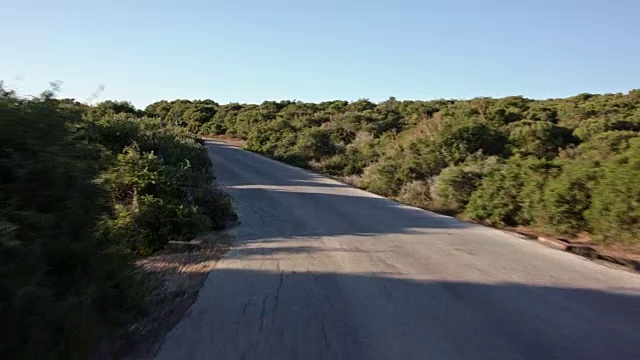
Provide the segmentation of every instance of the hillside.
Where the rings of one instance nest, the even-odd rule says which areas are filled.
[[[190,101],[182,100],[156,102],[146,108],[145,113],[198,134],[235,136],[246,140],[246,148],[298,166],[308,167],[325,174],[339,177],[373,192],[398,199],[412,205],[498,226],[524,226],[564,236],[579,236],[601,244],[634,248],[640,239],[640,176],[640,90],[633,90],[626,94],[583,94],[563,99],[534,100],[516,96],[497,99],[479,98],[468,100],[401,101],[392,98],[378,104],[366,100],[307,103],[296,101],[266,101],[261,104],[218,104],[211,100]]]
[[[58,100],[50,90],[35,98],[22,98],[3,88],[0,81],[0,317],[6,330],[0,342],[0,358],[24,359],[47,358],[81,359],[91,357],[99,337],[108,331],[126,324],[144,309],[152,286],[149,276],[137,270],[133,261],[157,252],[171,240],[188,240],[222,227],[235,216],[229,199],[216,188],[211,164],[201,140],[176,127],[164,126],[156,119],[137,117],[141,113],[129,109],[103,105],[94,107],[70,100]]]

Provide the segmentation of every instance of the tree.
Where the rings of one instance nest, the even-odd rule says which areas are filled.
[[[98,117],[108,115],[118,114],[122,113],[134,115],[140,115],[143,113],[136,108],[131,102],[125,101],[114,101],[108,100],[99,103],[92,107],[89,111],[90,116]]]
[[[325,156],[331,155],[334,153],[335,149],[334,145],[331,140],[331,135],[328,130],[321,128],[313,128],[304,131],[300,134],[296,145],[297,152],[310,159],[318,159]]]
[[[594,189],[591,201],[593,205],[584,212],[590,227],[600,240],[610,242],[636,243],[640,237],[640,184],[638,180],[640,176],[640,138],[636,138],[631,141],[630,147],[617,156],[614,160],[605,164],[602,178]]]
[[[529,155],[552,158],[558,154],[558,150],[570,144],[577,143],[569,130],[547,121],[540,121],[522,120],[509,125],[510,132],[509,136],[509,140],[514,144],[513,151],[523,155]]]

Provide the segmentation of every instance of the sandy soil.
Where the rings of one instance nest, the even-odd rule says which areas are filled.
[[[210,271],[215,268],[217,262],[228,250],[234,244],[234,237],[229,231],[214,233],[200,237],[188,243],[175,243],[168,245],[167,249],[157,255],[136,261],[139,268],[149,279],[151,289],[146,308],[124,329],[111,336],[100,349],[96,357],[100,359],[150,359],[154,357],[164,337],[183,317],[195,300],[198,293]]]

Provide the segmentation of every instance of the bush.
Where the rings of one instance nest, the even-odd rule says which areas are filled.
[[[167,200],[150,195],[135,195],[131,204],[116,204],[114,214],[104,223],[106,235],[117,242],[122,242],[126,249],[138,255],[149,255],[160,249],[170,240],[189,240],[198,234],[211,230],[211,224],[209,219],[197,210],[198,208]]]
[[[434,209],[455,214],[459,214],[464,210],[472,195],[476,190],[485,174],[489,172],[497,166],[495,158],[478,163],[472,162],[446,168],[435,178],[432,189],[434,204]]]
[[[204,135],[223,135],[226,133],[226,129],[223,124],[216,122],[211,121],[202,125],[200,129],[200,133]]]
[[[404,201],[421,207],[458,214],[499,225],[521,225],[541,227],[552,232],[569,235],[598,229],[599,238],[623,238],[597,221],[595,215],[586,216],[597,211],[608,211],[600,218],[618,224],[611,212],[615,207],[594,193],[605,170],[630,148],[632,142],[640,136],[640,90],[634,90],[626,94],[582,94],[564,99],[533,100],[515,96],[498,99],[480,98],[469,100],[400,101],[394,98],[375,104],[368,100],[323,102],[318,104],[295,101],[265,102],[261,104],[216,104],[210,101],[161,101],[148,107],[148,113],[160,117],[163,122],[177,124],[192,129],[200,127],[200,131],[226,133],[247,139],[246,148],[301,167],[311,167],[326,174],[360,179],[358,184],[378,194],[400,198]],[[137,139],[141,150],[166,157]],[[496,159],[493,164],[485,163],[486,156]],[[634,193],[620,185],[619,190]],[[618,172],[606,170],[611,177]]]
[[[6,332],[0,341],[0,358],[91,358],[97,334],[129,317],[144,301],[146,286],[132,265],[132,254],[149,254],[172,239],[187,239],[199,233],[222,227],[235,216],[227,197],[212,187],[213,175],[206,151],[201,142],[181,129],[166,127],[157,119],[137,118],[138,112],[127,103],[104,103],[94,108],[68,101],[54,100],[48,92],[39,98],[21,99],[0,87],[0,317]]]
[[[497,167],[483,178],[477,190],[472,195],[464,211],[463,216],[476,220],[485,221],[491,224],[500,226],[527,225],[537,224],[543,209],[543,197],[544,185],[549,177],[553,175],[553,166],[546,161],[530,157],[513,157],[505,164]]]
[[[379,144],[377,139],[372,139],[363,133],[359,133],[353,143],[350,144],[346,147],[344,155],[345,168],[343,170],[343,175],[345,176],[362,174],[365,168],[378,160],[380,153]]]
[[[515,144],[514,152],[525,156],[529,155],[552,158],[558,154],[558,149],[563,148],[567,145],[576,142],[569,130],[546,121],[537,121],[523,120],[509,125],[510,131],[509,139]]]
[[[630,148],[619,155],[611,162],[605,165],[602,178],[593,191],[592,206],[585,212],[585,216],[593,232],[600,241],[631,243],[637,244],[640,237],[640,181],[640,138],[636,138],[631,143]]]
[[[227,226],[231,223],[237,221],[237,215],[234,210],[230,197],[222,191],[216,188],[212,183],[199,189],[194,198],[195,203],[201,213],[210,223],[211,228],[214,230],[218,230]]]
[[[320,166],[317,170],[330,175],[346,175],[344,170],[348,167],[346,157],[343,155],[336,155],[325,159],[321,161]]]
[[[578,162],[574,161],[565,163],[560,162],[561,166],[561,173],[547,183],[544,196],[545,211],[544,212],[544,225],[550,229],[563,234],[572,235],[589,228],[584,217],[584,212],[590,207],[591,201],[591,189],[598,176],[597,167],[592,162],[584,161]]]
[[[295,151],[302,156],[311,159],[318,159],[335,153],[335,147],[331,140],[331,135],[328,130],[320,128],[313,128],[303,131],[299,136],[295,147]]]
[[[100,182],[111,195],[111,201],[114,211],[102,222],[101,233],[115,242],[120,242],[125,245],[126,250],[138,255],[148,255],[161,248],[170,240],[187,240],[201,233],[220,228],[235,217],[227,199],[211,190],[210,187],[214,179],[206,152],[200,141],[181,131],[170,128],[155,128],[151,126],[151,130],[142,130],[143,119],[138,121],[138,133],[128,142],[133,144],[124,147],[116,157],[113,163],[101,176]],[[108,118],[102,133],[111,134]],[[122,119],[115,119],[112,125],[116,127],[122,127]],[[108,146],[109,141],[102,138]],[[136,139],[142,142],[137,144]]]
[[[89,356],[96,332],[108,325],[117,323],[141,302],[144,288],[136,277],[126,255],[114,250],[115,246],[95,235],[94,228],[106,205],[107,195],[92,182],[102,167],[99,148],[89,143],[80,118],[75,113],[62,110],[48,97],[25,100],[6,95],[0,99],[0,317],[6,330],[0,342],[0,358],[85,358]]]
[[[360,183],[365,189],[384,196],[395,196],[402,186],[402,180],[397,176],[402,165],[397,159],[389,157],[378,162],[365,169]]]
[[[430,186],[429,182],[417,180],[419,181],[414,181],[404,184],[400,190],[397,199],[402,202],[413,206],[425,209],[433,209],[433,204],[430,190]]]
[[[117,158],[116,163],[101,177],[101,182],[111,195],[115,210],[112,218],[104,220],[102,232],[115,242],[123,242],[127,250],[139,255],[148,255],[161,248],[170,240],[186,240],[198,234],[212,229],[211,221],[202,213],[194,202],[193,196],[197,190],[196,186],[205,186],[207,178],[198,179],[187,166],[180,168],[173,168],[152,153],[142,153],[136,145],[126,148]]]
[[[480,186],[477,191],[473,193],[464,211],[463,216],[471,219],[483,221],[496,225],[512,225],[517,223],[516,219],[521,208],[517,200],[522,183],[519,172],[512,167],[505,165],[502,168],[490,174],[483,179]]]

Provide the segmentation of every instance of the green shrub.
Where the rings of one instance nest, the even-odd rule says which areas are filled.
[[[508,165],[504,165],[502,168],[484,177],[477,191],[473,193],[464,211],[463,216],[476,220],[485,221],[491,224],[498,225],[512,225],[516,223],[516,219],[521,209],[517,199],[522,183],[518,172]]]
[[[127,250],[140,255],[147,255],[161,248],[170,240],[184,240],[211,229],[211,224],[204,215],[200,214],[196,205],[189,201],[191,187],[199,185],[201,180],[193,177],[189,168],[172,168],[161,159],[152,153],[144,153],[135,145],[127,148],[117,158],[114,164],[101,178],[101,182],[111,195],[115,210],[112,218],[105,220],[103,231],[111,239],[116,242],[123,242]]]
[[[21,99],[0,87],[0,317],[7,332],[0,341],[0,358],[14,359],[55,358],[91,358],[97,335],[110,326],[122,324],[145,300],[146,286],[132,265],[131,254],[149,254],[172,239],[188,239],[199,233],[222,227],[235,217],[228,198],[214,188],[211,165],[201,141],[181,129],[165,126],[159,119],[137,118],[141,114],[126,103],[103,103],[94,108],[71,101],[53,99],[50,92],[39,98]]]
[[[637,244],[640,238],[640,180],[640,137],[631,141],[629,148],[616,157],[613,161],[606,164],[602,172],[602,177],[593,191],[591,207],[585,212],[585,216],[594,234],[602,241],[630,243]]]
[[[211,230],[210,220],[195,207],[190,206],[156,197],[152,195],[134,195],[131,204],[115,204],[114,215],[106,220],[103,226],[106,226],[105,233],[108,238],[123,243],[127,250],[139,255],[148,255],[160,249],[170,240],[189,240],[200,233]]]
[[[474,161],[460,165],[446,168],[435,178],[432,189],[434,206],[437,210],[458,214],[464,210],[472,195],[476,190],[485,174],[489,172],[497,166],[495,158],[478,162]]]
[[[295,146],[295,152],[306,158],[313,159],[319,159],[323,157],[331,155],[335,153],[335,147],[331,139],[331,135],[328,130],[321,128],[310,128],[302,131],[298,137],[298,140]]]
[[[331,175],[346,175],[345,170],[347,167],[347,158],[343,155],[334,155],[334,156],[324,159],[321,162],[319,170],[324,173]]]
[[[589,141],[584,142],[576,149],[582,158],[590,158],[594,160],[600,160],[612,157],[628,148],[630,140],[631,140],[640,136],[640,132],[628,131],[607,131],[602,133],[596,134],[590,137]]]
[[[107,195],[92,182],[103,166],[99,148],[90,143],[82,122],[77,113],[59,108],[56,101],[48,97],[26,100],[4,95],[0,100],[0,315],[5,329],[9,329],[0,340],[0,358],[86,358],[90,356],[95,334],[106,326],[118,323],[142,301],[144,288],[135,275],[126,255],[115,250],[113,244],[103,241],[94,232],[95,226],[106,205]]]
[[[457,122],[450,126],[440,132],[434,142],[437,152],[443,156],[447,164],[452,165],[462,162],[468,157],[480,151],[486,155],[504,155],[507,143],[507,138],[502,132],[495,129],[484,123],[470,119],[466,119],[463,121]]]
[[[515,146],[513,151],[524,156],[531,155],[539,157],[545,157],[552,158],[558,154],[558,149],[566,147],[567,145],[575,142],[570,130],[556,125],[547,121],[536,121],[525,120],[509,124],[510,132],[509,138]]]
[[[413,206],[425,209],[433,209],[433,202],[430,189],[430,184],[426,181],[417,180],[404,184],[400,190],[397,199],[402,202]]]
[[[379,161],[366,169],[365,169],[360,185],[372,192],[386,196],[395,196],[402,186],[402,181],[398,176],[402,164],[396,159],[390,157]]]
[[[485,97],[468,100],[400,101],[392,97],[376,105],[369,100],[324,102],[318,104],[295,101],[265,102],[261,104],[216,104],[210,101],[162,101],[148,106],[147,113],[160,117],[163,122],[207,132],[222,132],[246,138],[246,148],[298,166],[309,167],[330,175],[360,177],[359,184],[369,190],[387,196],[396,196],[406,202],[422,207],[453,213],[463,212],[468,217],[497,224],[539,226],[553,232],[572,235],[582,231],[597,231],[601,238],[621,238],[596,220],[595,215],[589,220],[587,214],[614,208],[594,193],[605,170],[625,152],[640,134],[640,91],[634,90],[626,94],[581,94],[565,99],[533,100],[518,96],[495,99]],[[166,159],[168,155],[136,138],[141,150]],[[617,221],[607,213],[601,217],[617,225]],[[497,159],[492,165],[484,162],[487,156]]]
[[[214,230],[218,230],[227,226],[231,223],[237,221],[237,215],[234,211],[230,196],[217,188],[212,184],[199,188],[194,197],[194,202],[200,212],[210,223],[211,228]]]
[[[615,116],[604,115],[599,117],[591,118],[582,121],[574,131],[575,136],[583,140],[589,140],[595,135],[610,131],[633,131],[635,132],[640,131],[640,117],[635,117],[623,118]]]
[[[591,189],[598,176],[598,168],[592,162],[584,161],[577,162],[577,161],[568,162],[560,163],[562,167],[561,173],[556,177],[549,180],[546,186],[544,200],[545,208],[543,221],[545,226],[562,234],[575,234],[589,228],[584,217],[584,212],[590,207],[591,201]]]
[[[218,122],[211,121],[202,125],[200,129],[200,133],[204,135],[222,135],[226,133],[226,127],[222,124]]]
[[[369,138],[366,134],[363,133],[356,135],[356,139],[345,148],[344,157],[345,166],[342,172],[344,176],[355,175],[363,174],[362,173],[366,167],[377,161],[380,156],[379,142],[378,139]]]
[[[122,242],[125,246],[126,250],[138,255],[148,255],[161,248],[170,240],[188,240],[199,234],[223,227],[225,223],[235,218],[228,199],[212,190],[213,175],[204,148],[192,139],[171,136],[164,130],[148,135],[146,148],[155,149],[158,153],[142,151],[136,143],[123,149],[122,153],[117,156],[113,164],[101,177],[100,182],[111,195],[113,214],[105,219],[102,224],[102,234],[115,242]]]
[[[553,173],[553,165],[544,160],[530,157],[513,157],[505,164],[497,167],[484,176],[478,188],[472,195],[464,211],[463,216],[476,220],[484,221],[496,225],[528,225],[537,224],[543,209],[544,200],[543,196],[544,186],[547,180]]]
[[[95,118],[99,118],[110,115],[121,114],[127,114],[137,116],[142,114],[142,112],[136,109],[131,102],[125,101],[114,101],[108,100],[99,103],[87,109],[86,108],[88,116]]]

